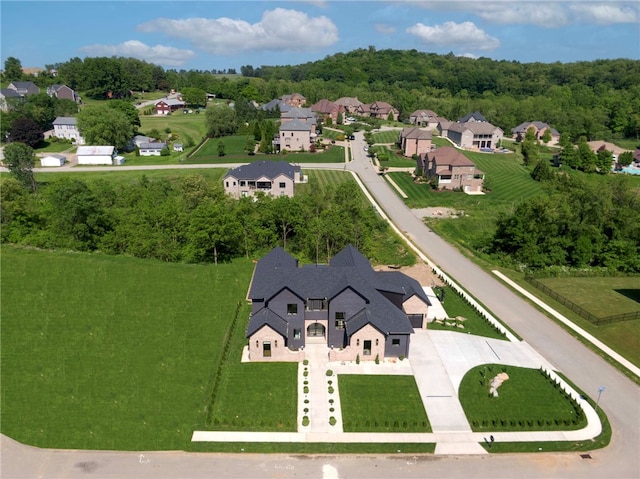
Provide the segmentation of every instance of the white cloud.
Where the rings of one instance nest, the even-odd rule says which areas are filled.
[[[491,50],[500,46],[500,41],[496,38],[490,36],[471,22],[456,23],[454,22],[445,22],[444,24],[435,26],[427,26],[419,22],[413,26],[408,28],[407,32],[416,36],[425,44],[448,48],[451,47],[475,50]]]
[[[81,48],[81,51],[91,55],[100,56],[116,56],[131,57],[135,58],[159,65],[173,67],[180,66],[186,63],[196,55],[192,50],[175,48],[162,45],[149,46],[137,40],[130,40],[117,45],[90,45]]]
[[[477,1],[454,0],[444,1],[419,1],[405,0],[408,4],[430,10],[464,12],[471,13],[488,22],[499,24],[530,24],[542,27],[553,28],[563,26],[573,22],[580,21],[588,23],[605,24],[628,23],[638,22],[640,18],[640,9],[637,2],[611,0],[595,1],[549,0],[540,1],[524,0],[496,0],[483,2]]]
[[[470,53],[462,53],[455,56],[461,57],[473,59],[478,59],[479,57],[480,56]]]
[[[247,51],[279,50],[284,51],[301,51],[329,46],[338,41],[338,30],[331,20],[324,16],[310,18],[306,13],[287,9],[278,8],[264,12],[259,22],[251,24],[243,20],[222,17],[215,19],[202,18],[174,19],[159,18],[137,26],[138,30],[144,32],[161,32],[171,37],[187,39],[196,47],[213,54],[226,55]]]
[[[639,21],[640,13],[638,6],[633,7],[629,5],[619,4],[611,2],[605,3],[587,3],[571,4],[570,9],[575,16],[582,21],[604,25],[608,24],[627,23],[636,23]]]
[[[375,28],[376,32],[383,34],[390,34],[395,32],[396,28],[390,25],[382,24],[375,24]]]

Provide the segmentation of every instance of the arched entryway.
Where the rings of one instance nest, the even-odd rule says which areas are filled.
[[[321,338],[325,337],[325,332],[326,330],[324,325],[320,323],[313,323],[308,326],[307,331],[307,337],[316,338]]]

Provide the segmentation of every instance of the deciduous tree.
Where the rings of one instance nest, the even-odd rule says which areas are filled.
[[[238,128],[237,118],[234,110],[226,104],[216,104],[206,109],[207,136],[211,138],[215,138],[235,134]]]
[[[114,146],[118,149],[124,149],[128,144],[133,136],[134,131],[129,118],[125,113],[116,109],[105,106],[88,106],[79,111],[77,123],[78,129],[88,144]]]
[[[37,184],[33,173],[33,169],[36,159],[32,148],[28,145],[23,143],[13,142],[5,146],[4,151],[4,163],[8,169],[10,174],[18,180],[21,184],[35,192],[37,188]]]

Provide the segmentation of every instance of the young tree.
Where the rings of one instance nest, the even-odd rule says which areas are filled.
[[[531,174],[532,178],[537,181],[545,181],[553,178],[554,175],[551,169],[547,160],[541,159],[537,163],[534,169]]]
[[[255,155],[255,140],[251,137],[247,137],[244,147],[245,153],[246,151],[248,155]]]
[[[3,77],[4,81],[10,83],[16,81],[20,81],[23,77],[22,66],[20,60],[14,57],[8,57],[5,61],[4,66],[4,70]]]
[[[546,128],[541,138],[544,143],[547,144],[551,141],[552,137],[551,132],[549,128]]]
[[[10,174],[13,176],[25,186],[35,192],[37,188],[37,184],[32,170],[35,165],[35,155],[32,148],[26,144],[15,142],[5,146],[4,151],[4,163],[8,169]]]
[[[77,117],[77,125],[79,130],[87,143],[95,145],[107,145],[114,146],[118,149],[124,149],[129,143],[133,135],[134,130],[129,119],[125,113],[116,109],[105,106],[87,106],[81,110]]]
[[[207,136],[211,138],[233,135],[238,130],[238,125],[235,111],[227,105],[221,104],[217,104],[206,109],[206,114]]]
[[[223,140],[221,138],[218,142],[217,146],[218,156],[221,157],[225,156],[225,145]]]
[[[621,153],[618,157],[618,158],[617,162],[619,166],[624,167],[628,166],[633,160],[633,153],[629,151],[628,151]]]
[[[611,170],[613,163],[613,156],[611,151],[605,150],[601,150],[597,152],[595,163],[597,170],[600,174],[608,174]]]
[[[44,140],[44,136],[42,128],[37,122],[30,118],[17,118],[12,124],[9,139],[12,142],[16,142],[23,143],[33,148]]]

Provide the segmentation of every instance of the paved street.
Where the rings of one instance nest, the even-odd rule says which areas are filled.
[[[563,453],[468,456],[417,456],[400,454],[392,456],[367,455],[335,456],[192,454],[181,452],[121,452],[44,450],[19,445],[2,435],[2,478],[129,478],[272,478],[308,477],[313,478],[406,478],[443,477],[510,478],[516,475],[521,478],[557,477],[635,479],[640,478],[640,388],[495,278],[482,270],[432,232],[405,206],[372,166],[364,154],[362,133],[358,133],[354,142],[353,160],[347,167],[357,173],[383,210],[406,235],[432,260],[519,334],[529,345],[592,397],[596,396],[599,386],[607,387],[598,405],[606,411],[613,428],[612,443],[607,449],[592,451],[590,459],[582,459],[577,453]],[[162,169],[167,167],[135,168],[138,169]],[[206,165],[187,165],[197,169]],[[323,168],[335,168],[335,165],[322,165]]]

